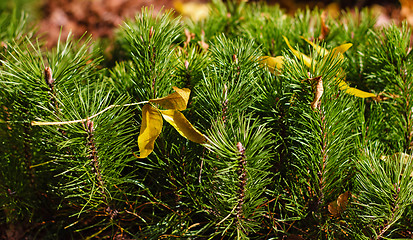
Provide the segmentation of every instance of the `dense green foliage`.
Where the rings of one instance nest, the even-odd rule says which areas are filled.
[[[238,1],[221,2],[217,0],[212,3],[210,17],[199,22],[177,18],[169,11],[155,14],[148,8],[117,30],[111,60],[104,59],[98,45],[89,38],[63,40],[51,51],[45,50],[26,24],[26,18],[3,13],[0,22],[1,53],[0,84],[0,238],[75,239],[107,238],[120,239],[400,239],[413,237],[413,168],[412,157],[413,133],[413,59],[411,52],[410,30],[407,25],[374,28],[375,20],[368,10],[345,12],[337,19],[326,17],[329,33],[323,33],[321,10],[300,10],[293,16],[287,15],[276,6]],[[142,120],[142,106],[135,103],[166,96],[172,92],[172,86],[191,89],[191,94],[187,109],[181,113],[209,139],[205,144],[196,144],[185,139],[170,125],[165,124],[152,153],[146,158],[138,160],[139,151],[137,141]],[[328,50],[346,42],[354,44],[344,55],[344,61],[332,52],[324,56],[316,52],[301,36],[316,42]],[[359,98],[339,89],[337,78],[345,78],[350,86],[377,94],[376,98]],[[276,75],[260,64],[261,56],[284,56],[283,67]],[[289,50],[282,36],[287,37],[292,45],[315,60],[310,68]],[[317,106],[312,106],[320,78],[324,90]],[[33,122],[66,122],[56,125],[33,125]]]

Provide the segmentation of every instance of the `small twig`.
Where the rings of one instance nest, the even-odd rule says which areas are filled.
[[[51,125],[62,125],[76,123],[82,122],[86,122],[91,119],[96,117],[110,109],[116,107],[125,107],[148,103],[150,101],[144,101],[142,102],[135,103],[120,105],[111,105],[99,112],[89,117],[84,119],[68,121],[58,122],[46,122],[32,121],[31,124],[32,126]]]
[[[219,225],[227,219],[229,218],[236,208],[237,208],[238,204],[234,206],[234,207],[229,214],[218,223],[216,224]]]
[[[198,180],[199,184],[201,184],[201,180],[202,172],[203,164],[204,160],[202,158],[201,162],[200,171],[199,172],[199,176]]]

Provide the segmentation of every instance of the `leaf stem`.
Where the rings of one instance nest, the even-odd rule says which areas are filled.
[[[100,115],[110,109],[116,107],[125,107],[148,103],[150,101],[142,101],[142,102],[126,104],[122,105],[111,105],[97,113],[89,117],[84,119],[68,121],[56,122],[48,122],[32,121],[31,124],[33,126],[55,125],[62,125],[76,123],[83,122],[87,122],[87,121]]]

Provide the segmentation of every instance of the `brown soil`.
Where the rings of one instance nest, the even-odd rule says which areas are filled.
[[[71,31],[77,37],[84,35],[85,30],[95,38],[106,37],[111,36],[113,29],[121,24],[123,19],[132,17],[145,6],[154,5],[154,11],[158,12],[164,7],[167,9],[172,7],[171,4],[172,1],[164,0],[45,0],[45,4],[42,6],[43,18],[41,22],[39,31],[46,39],[48,48],[55,45],[61,32],[61,38],[64,40]]]

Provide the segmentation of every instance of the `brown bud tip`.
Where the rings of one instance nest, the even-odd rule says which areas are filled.
[[[208,50],[209,46],[210,45],[203,41],[198,41],[198,45],[199,43],[201,47],[206,51]]]
[[[53,77],[52,76],[52,71],[50,67],[46,67],[44,71],[45,73],[45,80],[49,87],[51,87],[53,85],[54,81]]]
[[[186,59],[184,63],[186,69],[188,69],[189,65],[189,63]]]
[[[234,62],[237,64],[238,64],[237,54],[236,56],[235,53],[232,57]]]
[[[242,156],[245,152],[245,149],[241,143],[242,142],[238,142],[236,146],[237,146],[238,151]]]
[[[184,30],[185,35],[188,36],[190,35],[190,31],[186,28]]]
[[[87,128],[89,132],[93,132],[94,130],[93,125],[93,121],[91,120],[87,120]]]
[[[151,39],[154,33],[154,29],[153,26],[152,26],[149,31],[149,39]]]

